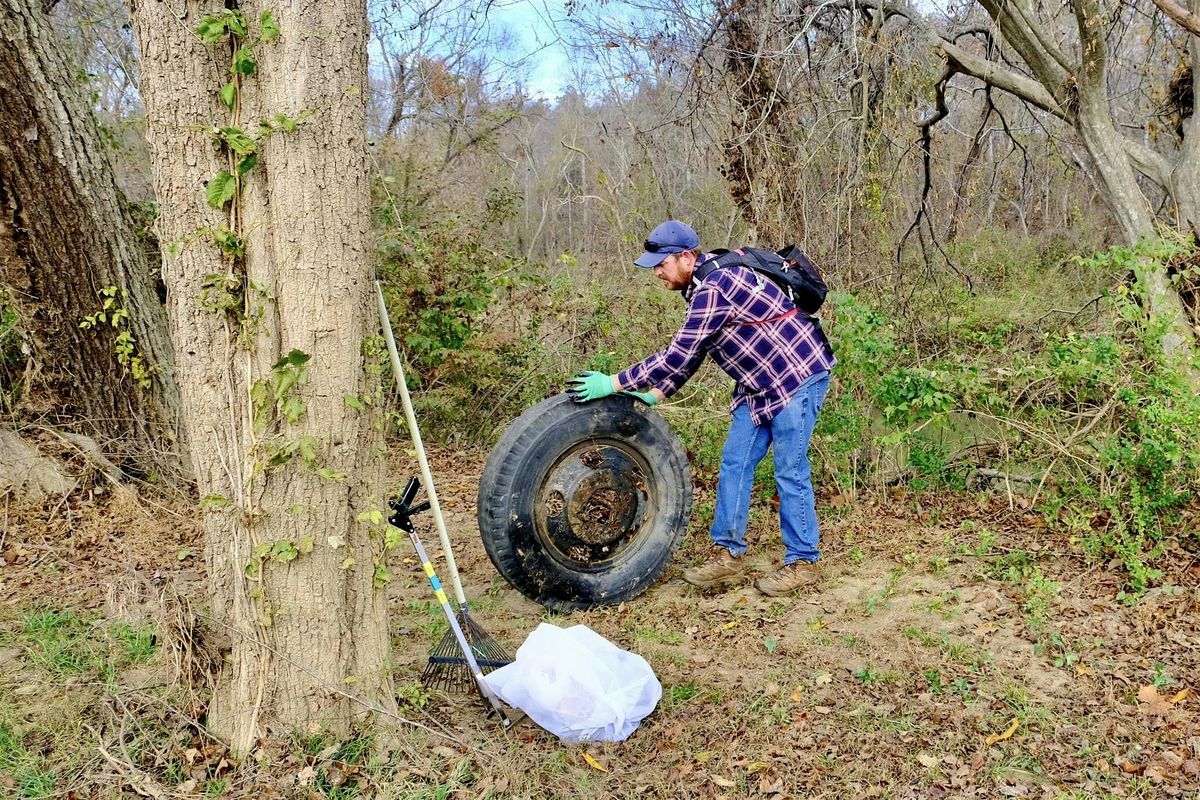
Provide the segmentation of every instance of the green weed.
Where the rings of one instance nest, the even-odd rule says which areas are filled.
[[[697,696],[699,689],[693,681],[687,681],[687,682],[670,686],[668,690],[668,696],[673,704],[680,704],[688,702]]]
[[[0,721],[0,771],[12,777],[15,782],[21,798],[45,798],[57,794],[57,777],[53,772],[45,768],[37,757],[27,751],[21,739],[7,722]]]
[[[401,702],[414,708],[424,708],[432,696],[425,688],[423,683],[417,679],[400,684],[396,687],[397,697]]]
[[[899,566],[890,570],[886,581],[883,587],[867,596],[862,602],[862,609],[864,616],[871,616],[878,608],[887,606],[887,600],[894,595],[899,581],[906,572],[904,567]]]
[[[908,639],[915,641],[924,646],[929,647],[937,646],[938,642],[937,638],[930,633],[914,626],[907,626],[901,629],[901,633]]]

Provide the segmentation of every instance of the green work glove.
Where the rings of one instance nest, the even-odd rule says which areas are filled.
[[[652,392],[639,392],[626,390],[619,393],[625,395],[626,395],[641,401],[649,406],[654,406],[659,402],[657,396]]]
[[[583,403],[604,398],[614,393],[612,376],[592,371],[586,371],[567,381],[568,388],[567,392],[575,403]]]

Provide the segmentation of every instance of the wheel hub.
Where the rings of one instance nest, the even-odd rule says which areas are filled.
[[[547,474],[539,494],[539,531],[560,557],[572,562],[597,565],[611,559],[636,536],[645,518],[649,495],[643,469],[633,455],[620,446],[589,443],[564,455]]]

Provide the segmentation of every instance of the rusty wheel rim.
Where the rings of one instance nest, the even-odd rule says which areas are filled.
[[[641,533],[652,519],[655,482],[644,458],[626,443],[613,439],[589,439],[565,451],[546,472],[538,487],[534,505],[536,534],[552,558],[575,570],[597,571],[612,565],[634,549]]]

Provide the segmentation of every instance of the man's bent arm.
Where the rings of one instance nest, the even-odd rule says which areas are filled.
[[[649,385],[666,397],[676,392],[698,369],[714,336],[730,317],[732,310],[724,295],[712,285],[700,287],[692,298],[685,321],[669,345],[665,348],[614,377],[614,388],[619,390]]]

